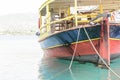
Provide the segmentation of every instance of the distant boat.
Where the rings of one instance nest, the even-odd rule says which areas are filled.
[[[74,55],[74,60],[95,62],[99,64],[103,64],[100,58],[103,58],[108,65],[110,65],[110,60],[117,58],[120,54],[120,14],[119,7],[120,1],[116,0],[47,0],[39,9],[39,16],[40,14],[39,23],[40,35],[39,40],[41,47],[44,51],[44,54],[49,57],[53,57],[65,59],[71,59]]]

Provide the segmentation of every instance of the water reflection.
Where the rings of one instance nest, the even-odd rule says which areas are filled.
[[[120,80],[119,78],[118,78],[112,73],[108,70],[106,69],[102,69],[95,66],[94,64],[90,63],[80,64],[80,63],[76,61],[77,62],[73,62],[72,69],[70,70],[68,69],[70,62],[71,61],[66,60],[62,60],[54,58],[55,59],[47,58],[43,58],[40,65],[39,66],[39,74],[40,72],[39,79],[42,80],[40,79],[45,80]],[[116,59],[118,60],[112,62],[111,64],[111,68],[114,69],[115,72],[120,73],[119,68],[120,70],[120,59]]]

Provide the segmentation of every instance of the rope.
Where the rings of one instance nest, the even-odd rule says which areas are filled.
[[[75,56],[76,51],[79,38],[81,28],[79,28],[77,38],[74,51],[72,57],[69,67],[70,70]]]
[[[89,34],[88,33],[85,28],[86,27],[83,27],[84,31],[85,31],[86,35],[88,38],[93,48],[99,57],[108,69],[115,75],[120,79],[120,75],[118,75],[115,71],[110,68],[101,56],[95,47],[91,39],[90,38]]]
[[[63,70],[62,71],[57,73],[52,77],[47,80],[50,80],[58,76],[68,70],[70,70],[71,75],[73,75],[71,69],[72,64],[74,59],[77,47],[77,43],[79,39],[80,32],[81,28],[79,28],[77,38],[74,51],[72,58],[70,63],[69,68],[67,68]]]
[[[70,69],[67,68],[63,70],[62,71],[57,73],[53,76],[48,79],[49,80],[51,80],[60,75]]]

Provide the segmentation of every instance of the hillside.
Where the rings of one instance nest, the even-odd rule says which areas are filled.
[[[38,20],[37,22],[38,18],[37,14],[25,13],[26,14],[22,13],[18,13],[20,14],[12,14],[1,16],[0,17],[0,34],[35,34],[35,33],[37,30],[37,24]]]

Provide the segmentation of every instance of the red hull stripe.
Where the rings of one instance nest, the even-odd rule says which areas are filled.
[[[67,57],[72,56],[74,51],[75,45],[76,44],[73,44],[69,46],[64,46],[52,48],[45,50],[44,49],[45,53],[49,56],[56,57]],[[86,42],[78,43],[77,51],[76,52],[76,56],[87,55],[95,54],[95,52],[91,45],[89,41]],[[99,40],[94,40],[93,42],[95,46],[95,47],[99,48],[99,43],[98,45]],[[49,52],[48,54],[46,53]]]
[[[75,46],[75,44],[72,44],[72,45],[68,47],[64,46],[57,47],[51,48],[44,50],[46,55],[50,56],[51,57],[68,57],[72,56]],[[79,41],[76,53],[76,56],[91,55],[96,54],[89,41],[85,41],[87,42],[82,42],[80,43]],[[110,39],[110,53],[113,54],[119,54],[120,52],[120,46],[119,43],[120,45],[120,40],[116,40]],[[93,42],[97,50],[99,51],[99,45],[100,47],[99,43],[99,40],[94,40]],[[48,52],[50,53],[47,53]]]

